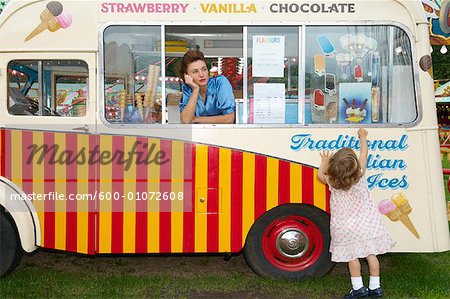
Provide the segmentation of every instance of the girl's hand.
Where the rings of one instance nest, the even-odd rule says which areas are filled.
[[[322,160],[318,171],[318,178],[322,183],[326,184],[326,174],[328,166],[329,160],[331,158],[331,154],[330,151],[322,151],[320,154]]]
[[[330,158],[331,158],[331,154],[330,151],[322,151],[320,154],[322,161],[323,164],[327,164]]]
[[[363,128],[359,128],[358,131],[358,135],[360,139],[365,139],[367,137],[368,133],[368,131],[367,130]]]
[[[193,79],[190,75],[186,74],[184,76],[184,80],[185,84],[189,86],[193,89],[197,89],[200,87],[196,84],[195,84]]]

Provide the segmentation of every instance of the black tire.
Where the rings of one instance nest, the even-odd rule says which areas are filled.
[[[23,252],[18,235],[17,229],[10,214],[6,212],[2,207],[0,210],[0,277],[3,277],[9,273],[16,268],[22,258]]]
[[[290,279],[301,279],[312,276],[320,277],[325,275],[334,267],[335,263],[331,262],[331,255],[329,251],[330,240],[329,221],[329,215],[323,211],[311,205],[297,204],[287,204],[276,207],[262,215],[253,225],[248,233],[244,249],[244,256],[247,263],[254,272],[264,277]]]

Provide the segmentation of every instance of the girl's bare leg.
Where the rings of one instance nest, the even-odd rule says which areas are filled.
[[[376,256],[374,255],[370,255],[366,257],[368,264],[369,268],[370,276],[380,276],[380,265],[378,260]]]
[[[349,261],[348,264],[350,275],[352,277],[360,277],[361,275],[361,265],[359,261],[359,259],[354,259],[356,260]]]

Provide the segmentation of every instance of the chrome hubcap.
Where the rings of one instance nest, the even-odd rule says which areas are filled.
[[[292,227],[291,229],[287,229],[282,231],[278,236],[276,242],[276,247],[279,253],[283,256],[287,258],[298,258],[304,255],[307,251],[309,247],[309,240],[307,236],[301,231]]]

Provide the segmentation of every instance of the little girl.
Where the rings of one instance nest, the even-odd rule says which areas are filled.
[[[368,152],[367,141],[367,130],[360,128],[358,132],[361,146],[359,159],[351,148],[343,148],[332,155],[327,151],[321,153],[322,162],[318,172],[318,178],[324,183],[328,184],[331,194],[330,206],[331,210],[330,230],[331,238],[330,250],[333,262],[348,262],[352,285],[352,291],[344,298],[377,297],[383,296],[383,290],[380,285],[380,267],[376,255],[385,253],[391,249],[395,243],[391,238],[370,195],[367,182],[364,176],[366,168]],[[366,258],[368,262],[370,275],[369,288],[364,287],[361,275],[361,266],[358,258]]]

